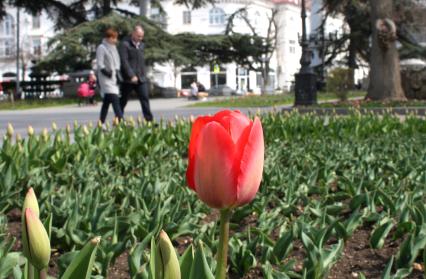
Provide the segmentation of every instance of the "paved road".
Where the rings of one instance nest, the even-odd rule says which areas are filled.
[[[56,122],[58,128],[65,128],[68,123],[71,124],[75,121],[81,124],[88,124],[90,121],[96,124],[99,118],[101,103],[96,104],[98,105],[80,107],[76,105],[72,105],[59,107],[32,109],[26,110],[0,111],[0,143],[2,142],[3,136],[6,132],[7,123],[12,123],[16,133],[20,133],[23,137],[27,135],[27,128],[30,124],[34,129],[36,133],[39,133],[45,128],[51,129],[51,123]],[[213,114],[222,108],[216,108],[188,107],[191,102],[184,98],[177,98],[175,99],[155,99],[151,100],[151,107],[156,119],[164,119],[173,120],[177,116],[184,117]],[[335,109],[330,108],[322,109],[299,108],[299,112],[315,112],[319,114],[330,113],[335,112],[343,115],[347,114],[347,108]],[[126,117],[131,115],[136,119],[141,113],[140,105],[138,101],[130,101],[126,108]],[[415,111],[419,115],[426,115],[426,108],[415,108],[408,110],[404,108],[394,108],[393,112],[399,114],[402,118],[411,111]],[[272,109],[270,106],[265,108],[239,108],[242,112],[246,113],[250,112],[254,113],[259,109],[262,111],[267,111]],[[277,106],[277,110],[283,110],[290,111],[292,106]],[[370,108],[368,111],[383,113],[384,108]],[[114,114],[111,107],[108,116],[108,120],[112,120]]]
[[[42,108],[25,110],[5,111],[0,111],[0,132],[1,140],[6,131],[7,124],[11,122],[15,129],[15,132],[25,136],[27,132],[27,128],[30,124],[34,129],[36,133],[40,133],[45,128],[51,129],[51,123],[56,122],[58,128],[65,128],[67,123],[72,124],[75,120],[79,123],[83,123],[88,124],[91,120],[95,125],[99,118],[101,103],[96,104],[98,105],[80,107],[76,105],[72,105],[60,107]],[[155,99],[151,100],[151,107],[155,118],[173,119],[177,115],[183,117],[195,116],[205,114],[213,114],[221,108],[210,108],[188,107],[186,106],[191,103],[186,99]],[[131,115],[135,118],[141,114],[141,108],[138,101],[130,101],[126,108],[126,117]],[[252,108],[248,109],[239,109],[246,113],[249,111],[256,112],[258,108]],[[108,115],[110,121],[113,117],[113,112],[111,106]],[[262,110],[268,110],[272,108],[265,108]]]

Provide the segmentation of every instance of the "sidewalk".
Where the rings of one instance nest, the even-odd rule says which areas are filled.
[[[95,112],[99,113],[101,108],[102,102],[98,102],[96,105],[92,105],[78,106],[77,104],[60,106],[43,108],[39,108],[20,110],[0,110],[0,116],[4,115],[41,114],[47,114],[62,113],[65,111],[70,114],[77,114],[91,112]],[[183,107],[187,105],[188,101],[183,98],[173,98],[171,99],[151,99],[150,103],[153,110],[160,110],[171,109],[179,107]],[[141,109],[139,101],[135,100],[130,100],[126,107],[126,111],[133,112],[140,112]],[[112,109],[109,110],[112,112]]]

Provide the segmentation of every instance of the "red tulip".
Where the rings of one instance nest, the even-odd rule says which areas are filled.
[[[217,113],[213,116],[203,116],[196,119],[192,127],[189,148],[189,163],[186,175],[189,187],[195,191],[201,200],[211,207],[220,209],[236,207],[251,202],[258,190],[262,177],[264,158],[264,143],[262,126],[260,121],[257,117],[252,121],[238,111],[225,110]]]

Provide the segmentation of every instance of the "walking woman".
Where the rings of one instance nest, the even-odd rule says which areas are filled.
[[[120,120],[124,117],[120,106],[119,95],[119,83],[121,78],[120,67],[120,58],[116,47],[118,35],[117,31],[112,28],[108,28],[105,33],[105,37],[102,42],[98,47],[96,53],[97,66],[100,91],[103,101],[100,116],[100,121],[104,123],[107,116],[110,104],[112,104],[113,109],[116,117]]]

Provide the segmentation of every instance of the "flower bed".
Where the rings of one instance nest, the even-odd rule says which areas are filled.
[[[265,163],[262,183],[254,200],[247,205],[235,209],[231,219],[228,264],[229,278],[303,278],[345,278],[365,276],[369,278],[407,274],[409,278],[421,278],[425,260],[426,222],[425,189],[426,181],[426,126],[424,120],[409,116],[404,122],[393,116],[356,115],[344,117],[270,113],[261,116],[265,142]],[[19,239],[10,247],[6,246],[14,238],[19,238],[20,210],[27,187],[33,187],[40,205],[40,219],[44,220],[52,213],[51,243],[53,251],[50,274],[58,277],[69,263],[69,251],[81,249],[87,241],[98,235],[102,237],[92,274],[110,278],[145,278],[149,263],[151,238],[163,230],[167,232],[180,256],[190,244],[203,242],[205,256],[212,270],[216,267],[215,259],[218,235],[217,212],[204,205],[186,185],[187,152],[191,126],[189,121],[179,119],[174,123],[162,123],[157,127],[131,121],[105,131],[97,127],[84,127],[76,125],[71,135],[71,129],[38,136],[34,134],[23,140],[5,140],[0,153],[0,256],[0,277],[21,268],[20,254],[12,251],[21,251]],[[15,264],[6,269],[4,262],[7,254]]]

